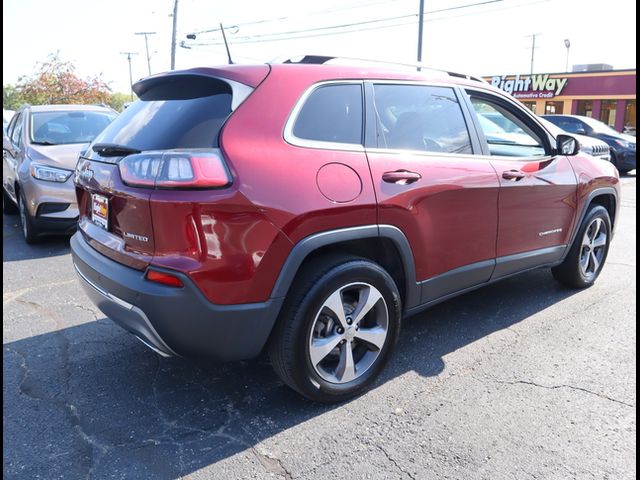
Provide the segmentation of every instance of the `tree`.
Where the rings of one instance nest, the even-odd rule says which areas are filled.
[[[109,104],[112,108],[121,113],[124,109],[124,104],[130,101],[130,94],[123,93],[119,92],[115,92],[111,94]]]
[[[57,54],[50,54],[47,61],[38,64],[38,70],[32,77],[22,77],[18,80],[17,89],[25,102],[33,105],[38,104],[92,104],[109,103],[111,96],[111,90],[107,83],[102,80],[100,76],[88,77],[84,79],[77,76],[74,65],[70,62],[61,60]]]
[[[16,110],[25,102],[20,93],[14,85],[3,85],[3,109],[12,110]]]

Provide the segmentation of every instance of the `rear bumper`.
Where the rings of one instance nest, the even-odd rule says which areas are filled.
[[[185,286],[181,288],[168,287],[145,280],[145,272],[132,269],[113,261],[94,250],[83,238],[82,233],[78,232],[70,239],[73,261],[83,287],[87,294],[103,313],[124,329],[132,333],[152,349],[165,356],[208,357],[226,361],[248,359],[257,356],[265,345],[281,307],[283,299],[271,299],[262,303],[235,305],[215,305],[208,301],[200,291],[186,275],[178,274]]]

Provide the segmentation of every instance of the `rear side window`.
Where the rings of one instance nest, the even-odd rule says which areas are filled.
[[[221,129],[232,110],[232,88],[221,80],[209,79],[194,86],[187,82],[167,82],[145,91],[141,99],[135,102],[122,113],[95,139],[95,143],[107,143],[121,145],[143,151],[194,148],[218,148],[218,139]]]
[[[452,88],[414,85],[379,84],[374,86],[374,97],[377,119],[377,142],[379,148],[467,154],[472,153],[470,138],[460,105]]]
[[[362,144],[363,122],[363,111],[362,86],[358,84],[338,84],[322,86],[314,90],[305,102],[296,118],[293,128],[293,135],[299,139],[315,141],[348,144]]]

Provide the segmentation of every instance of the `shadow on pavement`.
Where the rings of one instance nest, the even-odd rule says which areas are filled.
[[[330,411],[335,407],[309,403],[283,385],[265,360],[232,364],[197,363],[179,359],[161,359],[105,318],[93,322],[9,343],[4,345],[4,473],[13,478],[59,477],[178,478],[248,449],[267,470],[275,463],[251,448],[260,441]],[[511,326],[574,294],[555,283],[548,270],[537,270],[504,281],[439,305],[405,321],[398,348],[378,383],[382,384],[412,370],[426,377],[438,375],[445,367],[443,358],[448,354],[494,332]]]
[[[43,237],[36,245],[27,245],[23,237],[21,230],[19,216],[3,214],[3,262],[7,262],[31,259],[36,259],[64,255],[70,253],[69,242],[69,236],[49,236]]]

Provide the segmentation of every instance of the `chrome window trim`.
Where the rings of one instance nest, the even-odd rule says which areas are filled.
[[[363,113],[362,135],[364,135],[365,126],[364,123],[365,110],[364,93],[364,80],[328,80],[315,83],[305,90],[290,113],[284,128],[283,135],[284,140],[289,144],[294,146],[318,149],[360,152],[366,151],[363,144],[363,137],[360,144],[353,144],[312,140],[300,138],[293,134],[293,129],[298,117],[299,113],[309,97],[318,89],[328,85],[351,85],[356,84],[361,86],[362,109]]]
[[[508,160],[528,162],[535,161],[547,161],[556,158],[553,156],[532,156],[526,157],[496,156],[467,153],[458,153],[436,152],[424,151],[420,150],[400,149],[372,148],[367,148],[367,153],[380,154],[407,155],[434,157],[460,158],[484,160]]]

